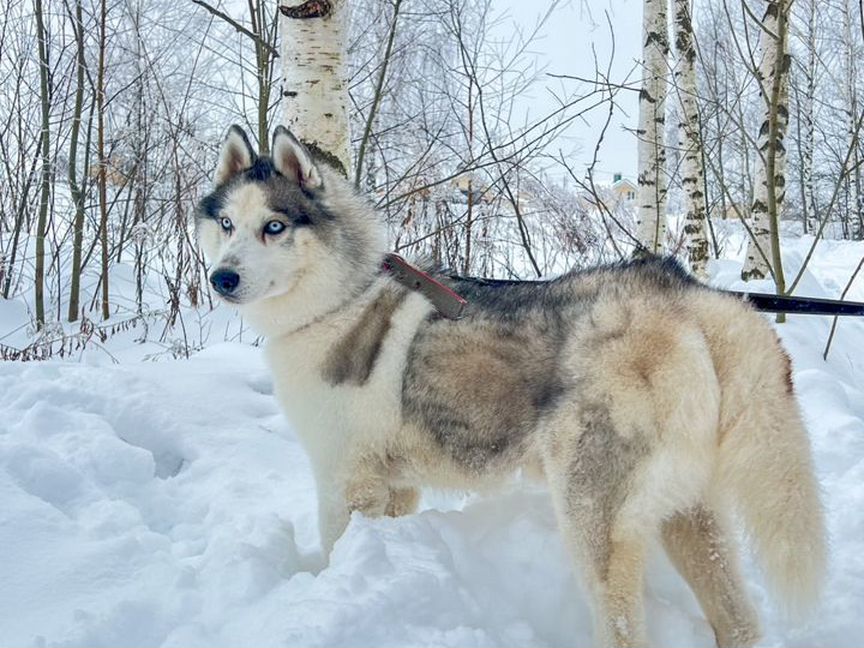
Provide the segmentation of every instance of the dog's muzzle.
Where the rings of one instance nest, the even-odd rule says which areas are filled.
[[[211,284],[218,293],[223,296],[230,296],[236,289],[239,284],[240,280],[239,274],[231,270],[223,269],[219,269],[212,274],[210,278]]]

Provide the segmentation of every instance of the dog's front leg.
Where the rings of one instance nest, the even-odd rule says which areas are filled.
[[[317,470],[317,476],[319,500],[319,527],[322,545],[325,555],[329,556],[334,544],[346,529],[352,511],[359,511],[369,517],[379,517],[383,515],[388,504],[390,493],[385,475],[379,462],[368,460],[359,460],[338,469],[325,471]]]
[[[319,495],[318,499],[319,509],[319,529],[322,548],[325,559],[329,558],[335,543],[342,534],[347,526],[349,519],[347,502],[344,496],[344,489],[337,483],[324,482],[319,479],[318,484]]]
[[[391,488],[389,494],[389,500],[385,510],[385,515],[392,517],[397,517],[411,514],[416,512],[420,497],[419,491],[414,488]]]
[[[373,460],[361,460],[356,463],[347,484],[346,491],[349,512],[359,511],[368,517],[380,517],[384,514],[389,502],[390,492],[385,474],[380,461]]]

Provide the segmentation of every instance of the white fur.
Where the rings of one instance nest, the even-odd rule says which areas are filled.
[[[214,178],[214,185],[221,185],[243,170],[251,167],[254,159],[254,152],[250,149],[247,141],[238,128],[231,127],[227,133],[223,144]]]
[[[322,378],[320,368],[333,345],[344,335],[368,300],[362,299],[344,309],[323,317],[316,324],[267,340],[266,357],[273,372],[276,395],[311,459],[321,500],[320,523],[322,543],[328,553],[348,522],[348,513],[343,495],[363,454],[385,448],[392,438],[393,431],[400,429],[401,387],[408,349],[418,325],[432,309],[420,294],[413,294],[394,317],[374,373],[362,388],[354,386],[333,386]],[[379,290],[390,280],[381,279]],[[378,290],[372,289],[369,296],[376,295]]]

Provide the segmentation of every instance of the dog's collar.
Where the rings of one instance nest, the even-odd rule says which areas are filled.
[[[458,294],[426,273],[413,266],[400,256],[393,253],[387,253],[384,258],[381,265],[381,270],[389,274],[399,283],[411,290],[417,291],[430,301],[435,308],[443,317],[454,320],[460,318],[468,302]]]

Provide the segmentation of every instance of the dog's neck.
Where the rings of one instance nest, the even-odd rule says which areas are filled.
[[[322,260],[311,272],[299,277],[292,288],[285,293],[264,299],[241,307],[241,313],[256,332],[270,339],[289,335],[311,326],[343,311],[348,312],[355,305],[369,298],[369,294],[380,275],[378,271],[382,260],[371,258],[360,267],[353,263],[349,272],[338,267],[335,259]]]
[[[449,319],[459,319],[464,311],[467,301],[451,289],[426,272],[412,265],[400,256],[394,253],[388,253],[383,260],[381,269],[399,283],[410,290],[418,292],[424,296],[436,309],[440,315]]]

